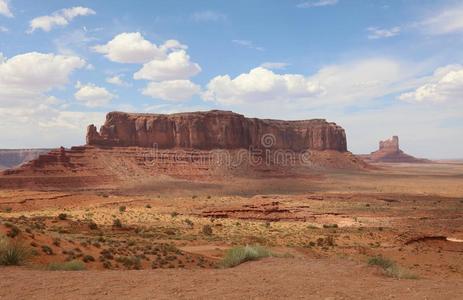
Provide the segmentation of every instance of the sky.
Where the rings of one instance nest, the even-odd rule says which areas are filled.
[[[87,124],[102,125],[108,111],[168,113],[217,109],[229,110],[252,117],[295,120],[302,119],[323,118],[341,125],[346,131],[349,150],[355,153],[368,153],[377,149],[379,141],[398,134],[402,150],[412,155],[429,158],[463,158],[463,13],[463,1],[395,0],[236,0],[232,1],[192,0],[149,1],[89,0],[0,0],[0,148],[22,148],[70,146],[84,144]]]

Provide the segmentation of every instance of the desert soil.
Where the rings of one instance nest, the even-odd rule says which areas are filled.
[[[34,255],[25,266],[0,268],[0,299],[93,299],[118,298],[157,299],[223,298],[279,299],[283,298],[340,299],[461,299],[463,292],[463,163],[454,162],[434,164],[381,164],[375,169],[364,171],[316,171],[303,177],[285,178],[264,176],[255,178],[228,178],[212,181],[187,181],[164,176],[116,187],[84,189],[0,189],[0,234],[17,233],[15,237],[34,250]],[[268,247],[279,256],[243,264],[231,269],[217,269],[217,264],[230,247],[257,243]],[[395,262],[407,275],[400,279],[388,276],[380,267],[367,265],[370,258],[380,256]],[[46,271],[48,263],[83,259],[87,270],[75,272]],[[114,226],[116,219],[120,221],[120,226]],[[212,232],[204,231],[209,226]]]

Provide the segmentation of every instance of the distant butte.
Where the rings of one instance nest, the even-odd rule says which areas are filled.
[[[379,142],[379,150],[375,151],[368,155],[360,155],[365,161],[370,162],[375,162],[398,163],[428,163],[432,161],[426,159],[416,158],[403,152],[399,146],[399,136],[394,136],[390,139],[385,140]]]

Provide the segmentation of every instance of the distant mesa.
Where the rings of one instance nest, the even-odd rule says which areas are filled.
[[[348,151],[345,131],[342,127],[322,119],[290,121],[250,118],[228,111],[213,111],[178,113],[174,114],[148,114],[113,112],[107,114],[105,124],[98,130],[93,124],[87,127],[87,145],[56,149],[41,154],[35,159],[14,169],[4,170],[0,176],[0,188],[22,187],[67,188],[86,188],[90,186],[107,187],[115,187],[132,182],[138,183],[165,175],[177,178],[199,180],[218,180],[234,176],[238,177],[267,176],[307,176],[312,170],[343,169],[363,170],[369,168],[368,164]]]
[[[399,136],[394,136],[390,139],[385,140],[379,142],[379,150],[375,151],[368,155],[360,155],[365,161],[370,162],[400,163],[428,163],[432,161],[426,159],[416,158],[403,152],[399,147]]]
[[[346,135],[343,128],[335,124],[321,119],[290,121],[249,118],[239,114],[228,111],[213,110],[202,112],[180,113],[167,115],[163,114],[142,114],[118,112],[111,112],[107,114],[106,121],[99,133],[94,125],[88,126],[87,139],[87,145],[118,147],[151,147],[155,145],[161,149],[173,149],[177,148],[206,150],[217,149],[234,149],[263,148],[261,139],[265,134],[272,137],[272,149],[289,149],[294,151],[313,150],[323,151],[332,150],[343,152],[347,151]]]

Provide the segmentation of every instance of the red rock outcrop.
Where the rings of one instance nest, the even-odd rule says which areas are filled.
[[[206,112],[182,113],[166,115],[158,114],[140,114],[117,112],[108,113],[104,124],[99,133],[94,125],[89,125],[87,133],[87,144],[97,146],[122,147],[134,146],[141,147],[151,147],[155,145],[160,149],[170,149],[177,148],[206,150],[215,149],[265,148],[280,149],[289,149],[294,151],[313,150],[334,150],[342,152],[348,151],[344,129],[334,123],[330,123],[322,119],[295,121],[286,121],[251,118],[247,118],[242,115],[227,111],[219,111],[215,110]]]
[[[401,163],[421,163],[430,162],[429,160],[416,158],[403,152],[399,147],[399,136],[394,136],[390,139],[379,142],[379,150],[375,151],[368,155],[360,156],[365,160],[369,162],[378,162]]]
[[[219,111],[184,113],[169,115],[135,114],[116,112],[108,113],[105,123],[99,133],[94,125],[89,125],[87,135],[87,145],[74,147],[70,149],[61,148],[53,150],[17,168],[0,173],[0,188],[26,187],[41,188],[87,188],[91,186],[106,188],[152,180],[164,175],[185,179],[218,180],[232,176],[241,177],[293,177],[304,176],[314,170],[337,169],[365,169],[369,167],[365,162],[347,151],[345,132],[341,127],[321,119],[302,121],[284,121],[246,118],[236,113]]]

